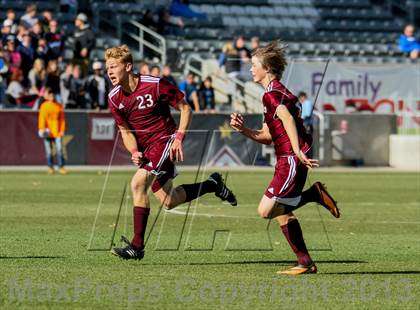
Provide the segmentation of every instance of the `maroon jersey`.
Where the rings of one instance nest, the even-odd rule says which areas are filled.
[[[291,143],[281,120],[278,119],[276,112],[277,107],[282,104],[286,106],[288,110],[293,117],[296,124],[300,149],[307,153],[312,143],[312,138],[306,131],[303,125],[303,121],[300,116],[301,110],[301,105],[298,100],[298,98],[294,95],[278,80],[272,80],[266,89],[262,99],[264,108],[264,121],[267,125],[273,141],[276,155],[277,157],[293,155],[294,154]]]
[[[140,75],[139,81],[135,90],[130,94],[125,93],[120,85],[113,88],[108,95],[108,105],[118,125],[126,122],[135,135],[140,150],[144,150],[154,143],[160,141],[165,138],[168,139],[176,130],[176,124],[170,113],[170,106],[175,107],[180,100],[185,96],[178,88],[166,80],[151,76],[145,75]]]

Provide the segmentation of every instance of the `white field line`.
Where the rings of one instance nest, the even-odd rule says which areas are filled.
[[[217,208],[221,205],[202,205],[197,208],[197,206],[191,206],[190,209],[189,215],[192,216],[213,217],[245,219],[259,219],[258,215],[252,216],[242,216],[234,215],[216,214],[197,212],[197,209],[208,208]],[[416,225],[420,224],[420,221],[359,221],[352,218],[352,222],[371,224],[411,224]],[[186,206],[181,206],[171,210],[164,210],[168,213],[179,215],[187,215]],[[314,222],[319,222],[319,219],[306,219],[306,218],[301,221]],[[353,204],[364,205],[373,204],[375,203],[347,203],[355,205]],[[419,202],[410,202],[405,205],[419,205]],[[236,208],[240,209],[240,207],[222,206],[226,208],[236,209]],[[256,206],[253,204],[241,204],[241,206]],[[327,221],[332,222],[336,222],[336,219],[326,219]],[[389,205],[395,205],[390,203],[386,203]]]

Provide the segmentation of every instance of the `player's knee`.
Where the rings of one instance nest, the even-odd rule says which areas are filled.
[[[142,180],[138,180],[134,179],[131,182],[131,189],[133,193],[143,193],[145,190],[145,185],[143,181]]]

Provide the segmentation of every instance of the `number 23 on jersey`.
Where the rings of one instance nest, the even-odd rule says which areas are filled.
[[[138,108],[139,109],[143,109],[152,107],[154,104],[154,100],[153,102],[152,95],[150,94],[146,94],[143,96],[138,96],[135,98],[139,101]]]

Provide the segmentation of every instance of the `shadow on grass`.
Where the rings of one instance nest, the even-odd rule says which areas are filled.
[[[359,275],[357,274],[364,275],[372,275],[379,274],[377,275],[386,274],[420,274],[420,271],[414,271],[408,270],[410,271],[355,271],[335,272],[323,272],[319,274],[338,275]]]
[[[141,264],[144,265],[170,265],[174,266],[193,265],[251,265],[256,264],[254,265],[263,264],[283,264],[292,265],[296,264],[296,260],[277,260],[273,261],[243,261],[225,262],[221,262],[197,263],[192,262],[190,263],[187,262],[183,263],[178,263],[158,264],[160,263],[154,264]],[[320,260],[315,263],[322,263],[345,264],[354,264],[367,263],[366,261],[352,260]]]
[[[4,260],[9,259],[11,260],[16,259],[61,259],[66,258],[63,256],[0,256],[0,260]]]

